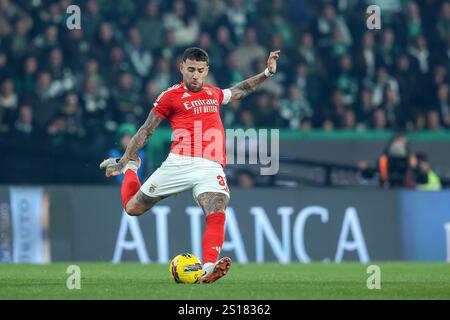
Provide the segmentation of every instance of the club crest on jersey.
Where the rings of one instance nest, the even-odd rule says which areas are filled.
[[[205,92],[209,95],[212,95],[212,93],[210,89],[209,88],[205,88]]]

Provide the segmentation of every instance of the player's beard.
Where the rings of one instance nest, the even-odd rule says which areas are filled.
[[[189,90],[193,92],[197,92],[201,90],[202,90],[203,84],[203,82],[197,82],[197,87],[195,87],[190,84],[185,82],[185,85],[188,89]]]

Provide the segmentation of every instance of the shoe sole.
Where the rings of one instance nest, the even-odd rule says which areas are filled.
[[[226,275],[230,268],[232,262],[230,258],[226,257],[224,257],[216,264],[213,271],[202,279],[200,279],[200,283],[212,283],[218,280],[224,276]]]

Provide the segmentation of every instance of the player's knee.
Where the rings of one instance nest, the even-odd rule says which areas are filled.
[[[224,211],[228,205],[229,201],[229,197],[228,197],[224,195],[219,201],[219,203],[222,207]]]
[[[225,211],[226,207],[227,207],[229,202],[229,198],[224,194],[217,194],[216,198],[215,196],[210,206],[210,207],[215,209],[211,210],[215,212],[221,211]]]
[[[138,216],[143,214],[142,210],[136,206],[128,204],[126,205],[125,211],[128,215],[133,216]]]

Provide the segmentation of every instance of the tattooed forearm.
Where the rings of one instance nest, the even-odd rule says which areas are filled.
[[[161,122],[161,118],[157,116],[154,112],[151,111],[144,124],[140,127],[138,131],[132,138],[127,146],[126,150],[121,160],[122,163],[126,163],[130,158],[146,144],[153,134],[155,130]]]
[[[198,202],[206,215],[207,214],[218,212],[222,212],[225,211],[229,201],[228,197],[224,194],[223,193],[211,192],[206,192],[201,194],[200,194],[197,199]]]
[[[238,100],[243,98],[247,96],[251,93],[255,91],[267,77],[265,76],[263,72],[243,81],[230,88],[232,94],[231,99],[234,100]]]

